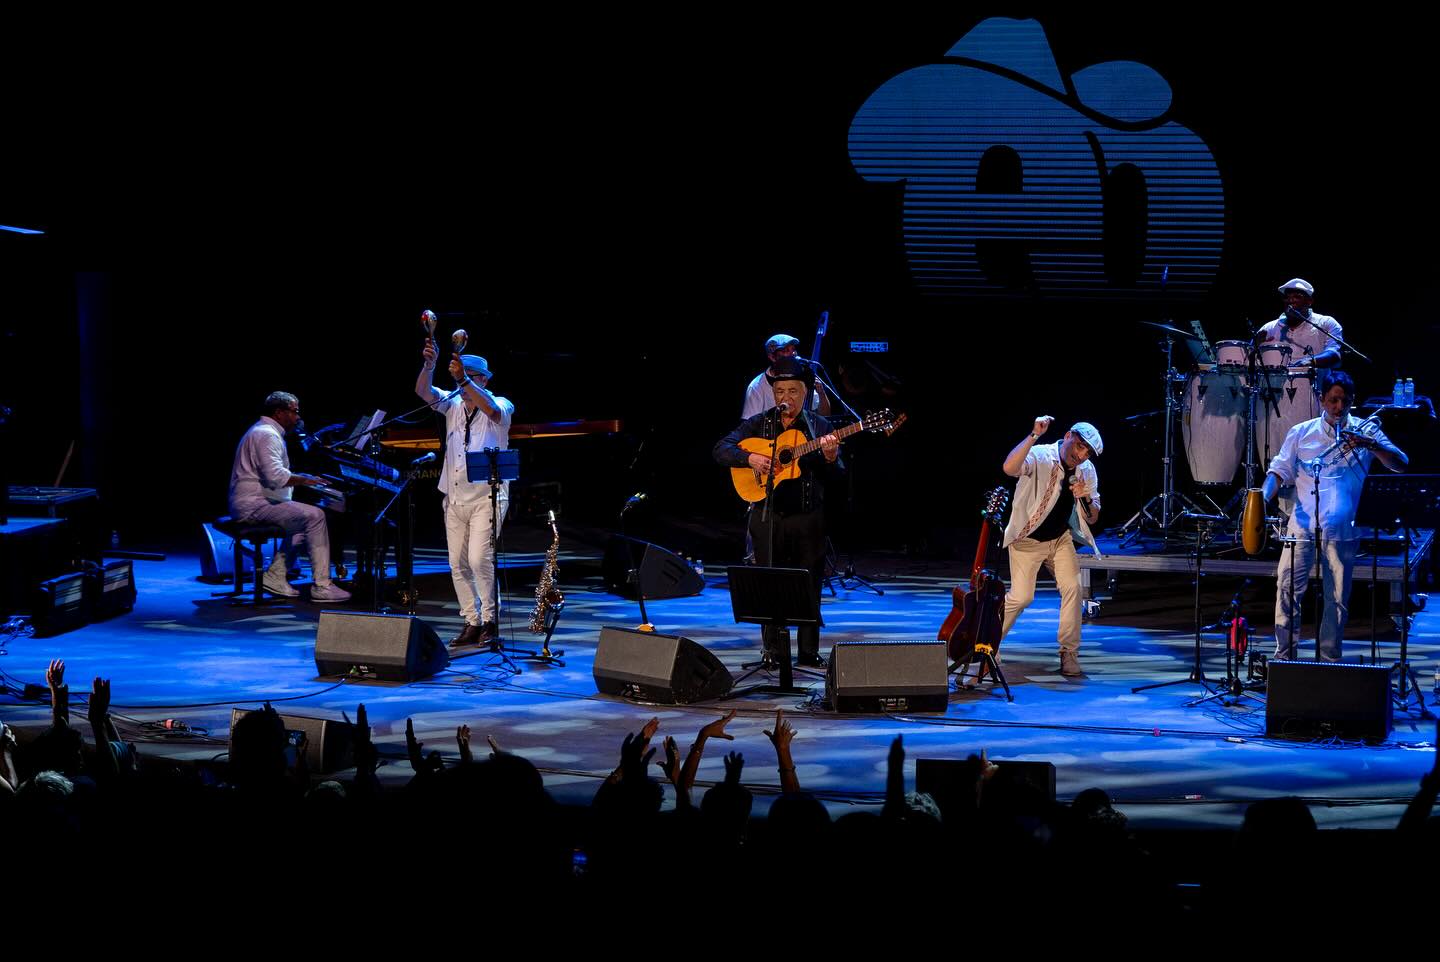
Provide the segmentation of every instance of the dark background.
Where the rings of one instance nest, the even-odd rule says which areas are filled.
[[[1213,338],[1237,337],[1280,311],[1276,285],[1297,274],[1317,285],[1316,309],[1336,316],[1374,363],[1347,362],[1363,394],[1386,394],[1398,372],[1428,391],[1438,330],[1428,303],[1433,166],[1422,130],[1434,88],[1426,23],[1369,15],[1258,13],[1224,19],[1177,10],[1096,14],[1004,7],[928,11],[888,8],[868,15],[729,9],[452,20],[290,19],[262,22],[101,21],[19,30],[10,60],[0,222],[45,228],[44,238],[0,234],[1,401],[16,409],[3,452],[12,482],[51,484],[72,439],[77,451],[64,482],[97,486],[126,541],[155,542],[193,534],[199,521],[222,513],[232,449],[270,389],[297,392],[311,429],[375,409],[408,407],[420,349],[419,310],[442,311],[442,334],[464,325],[497,373],[491,387],[516,402],[516,420],[623,417],[626,437],[539,454],[530,476],[563,480],[567,511],[603,523],[634,490],[649,489],[659,512],[733,525],[738,505],[708,449],[737,420],[743,388],[764,364],[760,345],[777,330],[799,335],[808,353],[819,311],[831,312],[824,361],[836,373],[850,339],[888,340],[892,352],[872,359],[900,382],[909,422],[893,439],[853,442],[855,544],[965,556],[960,541],[1003,457],[1040,412],[1097,423],[1107,442],[1100,469],[1107,526],[1120,523],[1159,486],[1159,419],[1123,420],[1160,407],[1163,357],[1141,320],[1201,318]],[[1134,59],[1159,70],[1175,93],[1170,116],[1209,143],[1226,184],[1226,244],[1217,285],[1199,302],[1071,302],[1050,298],[925,301],[913,295],[900,240],[899,190],[862,182],[846,156],[848,122],[869,93],[897,72],[936,60],[975,23],[989,15],[1038,17],[1064,74],[1101,60]]]

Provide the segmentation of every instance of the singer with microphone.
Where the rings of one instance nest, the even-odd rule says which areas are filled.
[[[823,503],[825,482],[844,469],[839,458],[839,442],[826,418],[810,411],[807,403],[814,376],[809,364],[792,357],[778,357],[771,371],[772,406],[745,419],[715,445],[712,454],[717,463],[733,468],[751,467],[761,478],[771,473],[771,460],[767,455],[747,452],[739,443],[748,438],[776,439],[789,431],[798,431],[805,441],[820,440],[820,448],[799,458],[799,475],[776,485],[768,497],[751,507],[747,528],[754,545],[757,565],[809,569],[818,600],[824,576],[825,540]],[[819,651],[819,628],[813,625],[798,627],[796,664],[818,668],[827,666]],[[762,630],[763,661],[769,666],[777,666],[785,648],[777,631],[767,627]],[[774,524],[772,557],[769,524]]]
[[[1283,343],[1292,347],[1288,362],[1291,368],[1327,368],[1339,365],[1341,358],[1339,338],[1343,337],[1341,325],[1335,318],[1311,311],[1314,289],[1309,282],[1301,278],[1293,278],[1277,289],[1285,300],[1285,310],[1280,316],[1261,327],[1255,336],[1258,343]]]
[[[287,557],[295,559],[295,537],[303,535],[310,558],[314,582],[309,596],[312,602],[327,603],[348,601],[352,595],[332,582],[329,531],[323,509],[293,501],[293,487],[322,485],[321,478],[292,472],[283,436],[302,427],[298,397],[290,393],[276,390],[265,399],[262,417],[245,433],[236,450],[228,494],[229,514],[238,521],[254,521],[282,526],[287,534],[286,551],[278,552],[263,577],[262,586],[267,591],[283,597],[296,597],[300,593],[287,580]]]
[[[1061,673],[1070,677],[1083,674],[1078,660],[1081,632],[1080,570],[1074,542],[1078,539],[1100,555],[1090,528],[1098,522],[1101,504],[1096,469],[1091,459],[1102,454],[1103,442],[1098,430],[1088,422],[1076,422],[1059,443],[1037,445],[1055,420],[1047,415],[1035,419],[1032,432],[1011,450],[1001,466],[1007,476],[1018,478],[1003,539],[1009,558],[1012,579],[1006,595],[1001,632],[1002,639],[1009,633],[1020,613],[1034,601],[1036,577],[1042,565],[1051,570],[1060,593],[1058,640]]]
[[[1365,479],[1374,460],[1379,460],[1389,471],[1403,472],[1409,459],[1382,431],[1377,421],[1361,421],[1349,413],[1356,385],[1345,371],[1327,372],[1322,385],[1322,415],[1292,427],[1268,468],[1261,494],[1267,505],[1284,486],[1295,485],[1295,498],[1285,534],[1294,541],[1285,544],[1277,570],[1278,581],[1275,614],[1276,658],[1294,658],[1298,653],[1300,607],[1316,557],[1317,532],[1322,556],[1324,611],[1317,638],[1321,660],[1339,661],[1348,610],[1348,601],[1359,536],[1354,522]],[[1316,514],[1317,473],[1319,489],[1319,518]]]
[[[510,400],[490,392],[487,386],[492,374],[484,357],[460,353],[466,343],[463,332],[456,332],[455,346],[448,368],[458,387],[454,392],[443,392],[432,384],[438,352],[433,336],[427,339],[422,352],[422,367],[416,382],[416,393],[446,419],[445,453],[438,486],[442,494],[449,564],[465,627],[449,644],[453,646],[488,643],[494,648],[499,646],[498,610],[492,530],[498,532],[508,508],[508,481],[500,482],[495,509],[499,516],[493,523],[489,483],[469,481],[465,453],[489,448],[508,449],[508,436],[514,409]]]

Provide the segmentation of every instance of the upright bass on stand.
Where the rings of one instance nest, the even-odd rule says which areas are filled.
[[[962,684],[971,663],[978,660],[977,683],[988,673],[1003,686],[1008,701],[1013,701],[1008,684],[995,658],[999,647],[1004,605],[1005,587],[997,572],[986,565],[992,540],[991,525],[1000,525],[1009,496],[1007,488],[997,486],[988,494],[982,514],[982,523],[969,588],[961,584],[952,590],[953,608],[939,629],[938,640],[946,642],[951,671],[957,671]]]

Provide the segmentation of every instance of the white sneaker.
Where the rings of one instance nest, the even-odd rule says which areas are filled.
[[[301,593],[289,583],[283,566],[278,569],[272,565],[263,575],[262,586],[264,590],[276,595],[284,597],[296,597]]]
[[[310,600],[317,603],[333,603],[351,600],[351,593],[332,583],[323,585],[317,584],[311,585]]]

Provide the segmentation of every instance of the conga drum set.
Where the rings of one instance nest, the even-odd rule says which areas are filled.
[[[1293,366],[1291,343],[1255,343],[1249,340],[1207,341],[1197,321],[1192,332],[1156,322],[1141,322],[1166,332],[1164,489],[1121,528],[1129,541],[1150,526],[1168,540],[1173,521],[1181,512],[1223,515],[1236,521],[1237,528],[1254,527],[1254,532],[1244,531],[1247,552],[1258,553],[1263,547],[1265,529],[1279,520],[1265,518],[1258,487],[1266,467],[1277,452],[1291,427],[1320,414],[1319,387],[1314,368]],[[1173,421],[1178,412],[1185,457],[1202,504],[1174,490]],[[1177,337],[1187,343],[1189,354],[1196,359],[1185,371],[1176,368],[1173,347]],[[1243,464],[1245,486],[1221,507],[1212,496],[1227,494]]]

